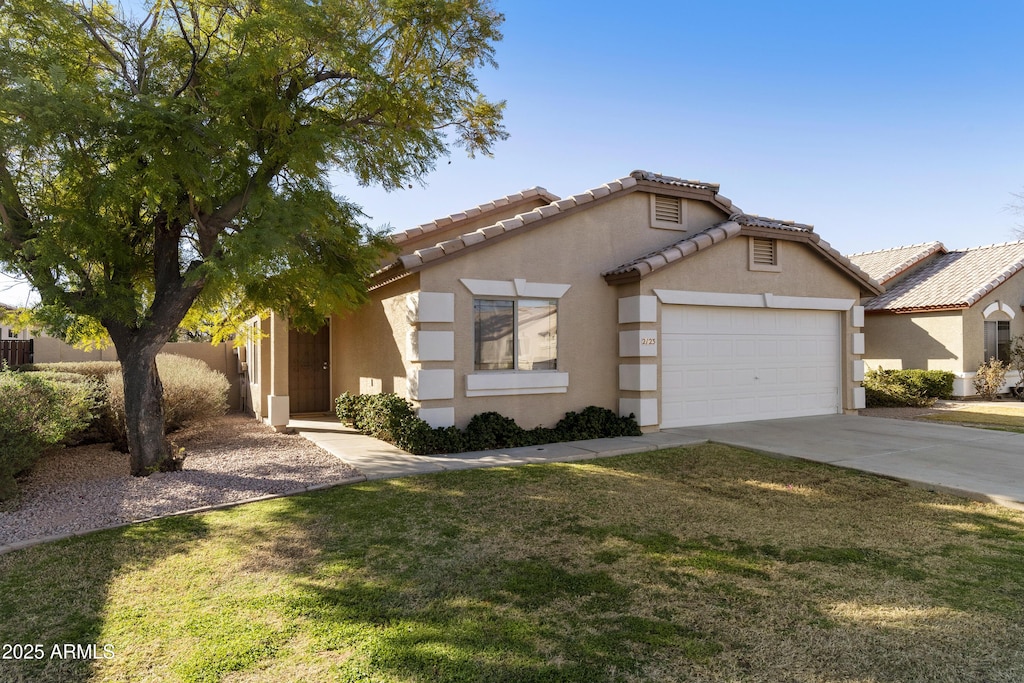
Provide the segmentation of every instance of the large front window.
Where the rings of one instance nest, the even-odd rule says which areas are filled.
[[[984,328],[985,360],[987,361],[994,358],[1004,362],[1009,362],[1010,358],[1009,352],[1010,342],[1010,325],[1009,321],[985,321]]]
[[[555,370],[557,358],[557,300],[539,299],[474,299],[475,350],[475,370]]]

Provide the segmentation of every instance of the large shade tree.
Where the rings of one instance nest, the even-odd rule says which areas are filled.
[[[42,301],[34,315],[48,327],[66,333],[104,329],[117,350],[124,376],[129,451],[136,476],[153,471],[168,455],[155,356],[186,316],[229,308],[235,312],[270,308],[286,314],[297,326],[316,327],[330,311],[357,305],[365,299],[365,278],[377,265],[385,241],[362,225],[359,209],[332,194],[327,174],[338,170],[364,183],[393,188],[421,179],[455,144],[485,155],[505,133],[500,122],[503,103],[489,101],[479,92],[474,70],[491,64],[501,18],[487,0],[152,0],[143,7],[79,0],[0,0],[0,268],[22,274],[38,291]]]

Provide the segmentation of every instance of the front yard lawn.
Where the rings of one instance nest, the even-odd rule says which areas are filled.
[[[775,459],[712,444],[580,463],[468,471],[367,483],[201,515],[165,519],[0,556],[0,644],[42,644],[44,658],[0,661],[3,681],[872,681],[1024,681],[1024,515],[1011,510],[910,488],[899,483],[815,464]],[[53,645],[96,644],[96,660],[53,657]]]
[[[917,419],[948,423],[952,423],[998,429],[1016,432],[1024,432],[1024,404],[1015,401],[1004,406],[994,405],[981,405],[969,408],[950,410],[922,416]]]

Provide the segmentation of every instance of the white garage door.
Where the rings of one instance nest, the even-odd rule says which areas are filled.
[[[840,320],[837,312],[822,311],[684,306],[663,306],[662,339],[662,428],[838,413],[840,409]]]

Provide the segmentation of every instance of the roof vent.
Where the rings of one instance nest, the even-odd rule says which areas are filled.
[[[652,227],[676,230],[686,230],[686,203],[679,197],[652,194],[651,199],[651,223]]]

